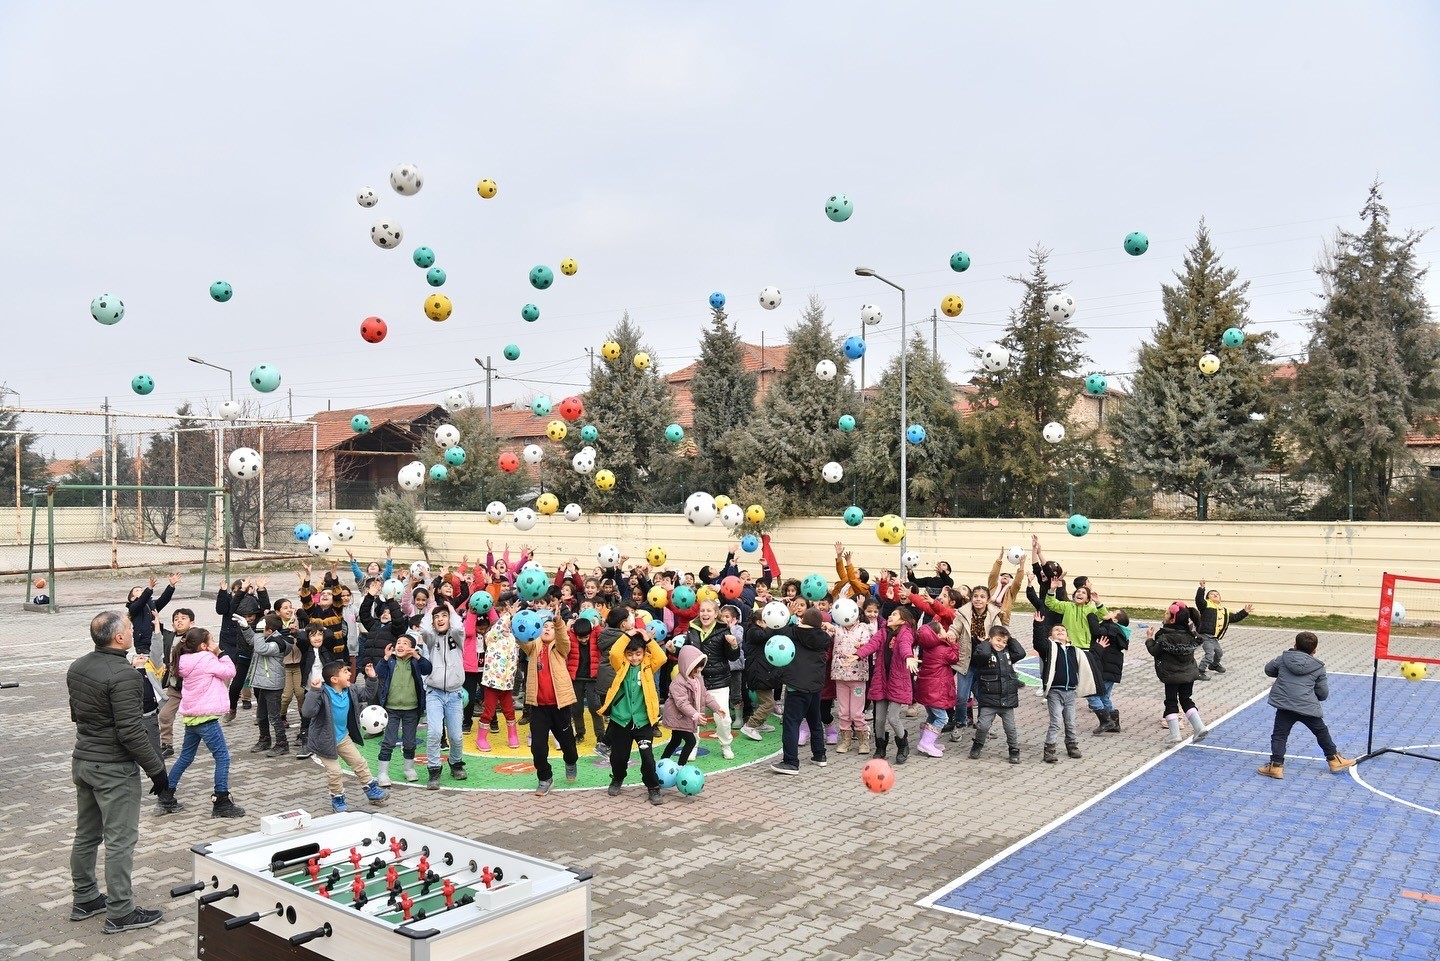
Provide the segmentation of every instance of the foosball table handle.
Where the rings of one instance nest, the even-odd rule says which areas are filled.
[[[170,897],[177,898],[198,891],[203,890],[208,884],[202,880],[175,887],[170,890]]]
[[[318,938],[326,937],[330,937],[332,933],[332,926],[327,922],[319,928],[292,936],[288,940],[293,945],[302,945]]]
[[[199,899],[200,903],[207,905],[226,898],[233,897],[238,897],[239,893],[238,885],[232,884],[229,888],[217,891],[204,895]]]
[[[232,930],[257,921],[264,915],[258,912],[247,915],[232,917],[224,922],[224,927],[227,931]]]

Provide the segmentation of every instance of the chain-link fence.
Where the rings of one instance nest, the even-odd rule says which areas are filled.
[[[190,562],[198,550],[296,553],[290,529],[271,530],[271,519],[281,513],[315,512],[317,490],[314,424],[242,415],[233,420],[185,413],[162,415],[124,413],[103,407],[98,410],[58,410],[0,406],[0,573],[26,572],[32,547],[42,555],[54,541],[57,569],[147,567]],[[228,476],[228,455],[241,446],[260,452],[264,467],[258,476],[240,481]],[[231,491],[229,517],[224,517],[223,498],[208,489],[225,487]]]

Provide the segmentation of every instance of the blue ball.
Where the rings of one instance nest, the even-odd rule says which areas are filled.
[[[680,769],[679,763],[669,757],[656,762],[656,773],[662,787],[669,788],[675,786]]]
[[[854,430],[856,426],[856,420],[852,415],[846,414],[840,417],[838,423],[839,428],[843,431],[849,432]]]
[[[688,764],[678,770],[676,778],[676,787],[682,795],[691,796],[699,794],[703,788],[705,781],[705,774],[695,764]]]
[[[437,266],[433,266],[428,269],[426,277],[428,284],[433,287],[438,287],[443,286],[446,280],[446,273],[443,268]]]
[[[654,640],[658,642],[664,642],[669,634],[669,630],[663,622],[652,619],[648,626]]]
[[[911,444],[918,445],[922,443],[926,440],[927,434],[925,428],[921,425],[917,424],[913,424],[908,428],[906,436],[908,440]]]
[[[512,617],[511,624],[511,633],[518,641],[530,641],[539,637],[543,628],[543,619],[534,611],[525,610],[519,612]]]
[[[751,533],[742,538],[740,545],[743,551],[747,553],[752,553],[759,549],[760,545],[760,539]]]
[[[726,298],[723,293],[716,291],[711,294],[709,298],[709,303],[712,309],[719,310],[723,308],[726,302]]]
[[[1222,341],[1226,347],[1235,348],[1239,347],[1245,342],[1245,334],[1240,328],[1232,327],[1226,330],[1222,336]]]
[[[295,526],[294,531],[295,540],[299,542],[307,542],[312,535],[313,531],[309,524],[301,523]]]
[[[866,351],[866,341],[862,338],[858,336],[850,336],[844,342],[843,347],[843,351],[846,357],[851,360],[856,360],[862,358]]]
[[[864,515],[862,510],[857,506],[852,505],[845,510],[843,517],[846,524],[851,527],[855,527],[861,525],[864,521]]]
[[[422,246],[416,248],[412,256],[413,261],[418,268],[427,269],[435,264],[436,258],[435,254],[432,249],[426,246]]]

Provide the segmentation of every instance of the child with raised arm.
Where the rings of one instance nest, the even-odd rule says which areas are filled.
[[[1247,617],[1254,609],[1252,603],[1234,612],[1220,604],[1221,596],[1218,590],[1206,590],[1206,581],[1200,580],[1196,593],[1196,608],[1201,618],[1197,625],[1202,647],[1202,656],[1199,666],[1198,680],[1209,680],[1208,669],[1223,674],[1226,670],[1220,663],[1223,652],[1220,642],[1231,624]]]
[[[320,757],[324,768],[334,812],[349,811],[345,800],[343,774],[338,760],[345,761],[363,785],[366,797],[373,804],[381,804],[389,795],[372,776],[368,764],[357,746],[363,739],[359,725],[362,693],[351,686],[352,671],[347,661],[334,660],[323,665],[322,678],[312,680],[301,708],[302,717],[309,719],[309,742],[307,750]],[[375,678],[373,665],[366,670],[367,677]]]

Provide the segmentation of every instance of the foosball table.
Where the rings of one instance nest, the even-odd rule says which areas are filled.
[[[196,895],[198,921],[196,957],[205,961],[308,958],[425,961],[583,961],[587,956],[590,874],[379,814],[352,812],[317,818],[300,829],[278,834],[256,833],[194,847],[194,882],[172,889],[172,897]]]

